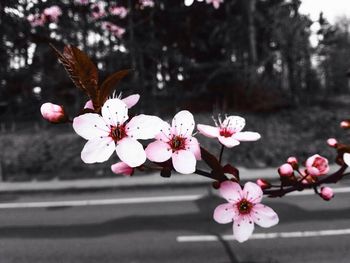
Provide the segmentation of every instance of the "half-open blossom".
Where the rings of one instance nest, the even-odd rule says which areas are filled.
[[[315,154],[307,159],[305,164],[307,172],[311,175],[314,176],[319,176],[327,174],[329,172],[329,168],[328,161],[327,159],[317,154]]]
[[[321,187],[320,195],[323,199],[327,201],[331,200],[334,196],[334,193],[332,188],[328,187]]]
[[[220,3],[221,4],[225,1],[223,0],[206,0],[207,5],[208,4],[212,4],[215,9],[218,9],[220,7]]]
[[[128,12],[128,11],[125,7],[121,6],[118,6],[114,5],[109,8],[109,10],[110,14],[118,16],[121,18],[125,18],[127,16]]]
[[[119,162],[112,165],[111,164],[111,169],[113,173],[118,174],[122,174],[127,176],[131,176],[134,172],[134,168],[131,167],[126,164],[126,163],[123,162]]]
[[[47,103],[42,104],[40,110],[43,117],[43,118],[52,123],[61,123],[67,121],[68,117],[65,112],[63,106],[62,106],[47,102]]]
[[[246,132],[241,132],[245,125],[245,119],[241,117],[237,116],[229,116],[222,122],[219,117],[219,123],[216,123],[216,127],[207,125],[199,124],[197,126],[198,131],[205,136],[211,138],[218,138],[221,144],[225,145],[225,146],[230,148],[239,145],[241,141],[255,141],[261,138],[260,134],[255,132],[245,131]]]
[[[117,98],[106,100],[102,108],[101,115],[94,113],[88,113],[74,118],[73,123],[73,127],[77,134],[89,141],[85,145],[81,153],[82,160],[86,163],[90,163],[103,162],[109,159],[109,158],[115,150],[120,160],[131,167],[137,167],[144,163],[146,159],[146,155],[142,145],[137,139],[153,139],[159,130],[163,120],[155,116],[143,115],[137,115],[128,122],[128,109],[125,103]]]
[[[43,14],[47,17],[49,21],[53,22],[57,22],[58,21],[58,17],[62,15],[62,12],[60,7],[55,5],[44,9]]]
[[[195,172],[196,166],[196,160],[201,159],[200,148],[197,139],[192,136],[192,133],[195,125],[193,115],[188,111],[184,110],[176,114],[173,119],[171,128],[168,123],[164,122],[162,127],[159,131],[159,133],[156,137],[157,140],[149,144],[146,149],[147,158],[152,161],[157,162],[164,162],[172,158],[172,163],[175,170],[180,173],[185,174],[189,174]]]
[[[120,94],[117,98],[121,99],[126,105],[128,108],[129,109],[135,105],[139,101],[140,97],[140,95],[138,94],[133,94],[131,95],[126,97],[122,99]],[[86,109],[90,109],[94,110],[94,108],[93,104],[91,100],[90,100],[88,101],[87,101],[84,107]]]
[[[233,221],[233,233],[236,240],[240,242],[243,242],[249,239],[253,232],[254,228],[254,223],[262,227],[267,228],[276,225],[279,221],[278,215],[270,208],[260,203],[262,199],[263,195],[262,189],[256,184],[251,182],[247,182],[242,190],[241,186],[237,183],[230,181],[226,181],[221,184],[219,190],[222,197],[226,199],[228,203],[221,204],[214,210],[214,220],[222,225]]]

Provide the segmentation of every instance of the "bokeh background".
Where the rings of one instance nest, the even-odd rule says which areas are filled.
[[[117,70],[132,68],[133,72],[118,86],[117,91],[126,96],[138,92],[142,98],[132,112],[155,114],[169,120],[179,109],[187,109],[193,112],[197,123],[213,124],[212,117],[218,114],[240,115],[247,119],[247,129],[261,133],[262,140],[227,152],[226,161],[236,165],[250,168],[279,166],[290,154],[302,159],[317,152],[332,159],[335,153],[325,145],[329,136],[346,140],[344,132],[339,129],[339,122],[350,117],[350,19],[345,15],[330,18],[320,11],[315,18],[302,10],[304,1],[294,0],[209,0],[205,1],[181,0],[125,0],[115,1],[63,0],[59,1],[31,0],[1,0],[0,5],[0,168],[1,180],[14,181],[61,179],[114,176],[108,167],[116,161],[115,156],[107,163],[95,165],[84,164],[79,157],[85,141],[75,134],[69,125],[50,125],[41,118],[39,109],[41,104],[48,101],[65,106],[71,115],[77,114],[87,100],[84,94],[75,88],[49,45],[51,43],[61,50],[67,44],[75,45],[88,54],[99,68],[101,80]],[[214,152],[220,150],[216,142],[210,142],[198,134],[203,145]],[[313,1],[315,6],[322,1]]]

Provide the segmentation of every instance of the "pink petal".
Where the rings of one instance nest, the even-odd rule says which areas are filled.
[[[194,120],[192,113],[186,110],[184,110],[179,112],[174,116],[174,117],[172,121],[172,128],[174,129],[175,135],[180,135],[184,137],[191,136],[194,128],[195,123]]]
[[[244,186],[243,190],[243,194],[246,199],[251,202],[255,204],[260,203],[262,199],[263,195],[263,191],[262,191],[261,187],[256,184],[251,182],[247,182]]]
[[[235,132],[240,132],[245,126],[245,119],[241,117],[237,116],[228,116],[223,122],[221,126],[221,127],[225,127],[230,129]]]
[[[236,219],[235,220],[233,226],[233,230],[234,236],[237,241],[241,243],[249,239],[249,238],[252,234],[254,230],[254,223],[253,219],[249,216],[240,216]]]
[[[315,167],[311,166],[309,166],[308,168],[307,166],[307,171],[310,175],[315,176],[319,176],[321,174],[319,170]]]
[[[128,110],[126,104],[118,98],[113,98],[115,99],[110,99],[105,102],[102,108],[102,115],[105,122],[113,126],[117,126],[119,124],[123,124],[128,118]]]
[[[226,147],[231,148],[240,144],[241,143],[231,136],[232,137],[229,137],[219,136],[218,138],[221,144],[225,145]]]
[[[253,219],[255,223],[262,227],[266,228],[271,227],[279,223],[279,218],[277,214],[269,207],[262,204],[255,204],[254,206],[251,214]]]
[[[201,152],[199,143],[197,139],[193,137],[188,137],[186,141],[188,149],[188,150],[192,152],[196,158],[196,160],[201,160]]]
[[[143,164],[146,160],[146,154],[141,143],[138,142],[138,141],[131,138],[123,138],[117,145],[116,150],[117,154],[121,161],[122,161],[131,167],[137,167]]]
[[[205,136],[210,138],[214,138],[219,137],[220,133],[220,129],[217,127],[207,125],[199,124],[197,126],[198,131]]]
[[[170,141],[170,140],[172,136],[171,129],[170,125],[166,122],[163,121],[161,125],[161,127],[158,134],[155,137],[156,139],[161,141],[166,142]]]
[[[93,113],[88,113],[79,116],[73,119],[73,128],[77,134],[87,140],[102,136],[105,137],[109,135],[110,130],[101,116],[97,114]]]
[[[134,170],[134,169],[130,167],[126,164],[122,162],[120,162],[113,164],[111,167],[112,172],[116,174],[121,174],[129,176],[133,174]]]
[[[344,153],[343,158],[344,161],[347,166],[350,166],[350,154],[348,153]]]
[[[84,162],[89,164],[92,163],[100,163],[108,160],[114,151],[115,149],[115,144],[113,140],[109,137],[96,137],[96,138],[89,140],[85,145],[81,153],[81,158]]]
[[[261,137],[262,136],[258,133],[254,132],[250,132],[246,131],[248,132],[239,132],[233,135],[233,138],[239,141],[255,141],[260,139]]]
[[[230,203],[235,203],[239,202],[242,198],[243,194],[243,192],[240,185],[237,183],[230,181],[225,181],[220,184],[219,192],[220,190],[220,195],[224,198]]]
[[[136,116],[132,118],[128,124],[126,125],[126,129],[127,135],[133,138],[134,139],[151,139],[155,137],[159,132],[161,128],[161,126],[163,122],[159,117],[149,115],[145,115],[141,114]]]
[[[94,106],[93,105],[92,100],[88,100],[90,101],[87,101],[84,107],[84,109],[89,109],[94,110]]]
[[[162,162],[166,161],[170,159],[172,155],[172,152],[168,144],[164,142],[160,141],[155,141],[151,143],[150,143],[145,150],[146,151],[146,155],[149,160],[156,162]]]
[[[195,172],[196,168],[196,159],[193,153],[189,151],[183,150],[179,150],[181,151],[177,151],[172,154],[172,162],[175,170],[180,173],[185,174],[190,174]]]
[[[127,105],[127,106],[129,109],[135,105],[139,100],[140,99],[140,95],[138,94],[134,94],[129,96],[121,100]]]
[[[224,224],[232,222],[235,217],[236,219],[237,213],[237,211],[236,210],[231,203],[225,203],[225,204],[218,205],[214,211],[214,213],[213,217],[215,221],[221,224]]]

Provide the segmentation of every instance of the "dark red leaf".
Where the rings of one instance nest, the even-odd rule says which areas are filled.
[[[222,167],[217,158],[202,147],[200,147],[201,151],[201,156],[202,158],[212,170],[212,174],[217,178],[226,178]]]
[[[232,174],[237,180],[241,179],[239,177],[239,170],[235,167],[229,164],[226,164],[223,168],[224,173],[227,173]]]

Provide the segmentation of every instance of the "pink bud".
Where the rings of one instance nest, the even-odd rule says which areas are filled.
[[[296,157],[292,156],[287,159],[287,163],[292,164],[290,165],[297,164],[298,164],[298,161]]]
[[[313,176],[319,176],[327,174],[329,172],[329,168],[328,161],[327,159],[317,154],[314,155],[308,158],[305,165],[308,173],[309,174]]]
[[[43,118],[52,123],[62,123],[67,121],[67,116],[65,113],[63,106],[58,105],[47,102],[47,103],[42,104],[40,110],[43,117]]]
[[[321,190],[320,195],[323,199],[327,201],[331,200],[334,196],[334,193],[332,188],[328,187],[321,187]]]
[[[327,144],[331,147],[336,148],[338,143],[338,141],[334,138],[330,138],[327,140]]]
[[[343,120],[340,124],[340,127],[346,129],[350,128],[350,121],[346,120],[344,122]]]
[[[288,177],[293,175],[294,170],[292,166],[288,163],[284,163],[286,164],[281,165],[278,170],[278,171],[280,175],[280,176],[284,177]]]
[[[270,188],[271,186],[269,182],[263,179],[259,178],[259,180],[258,178],[256,182],[257,184],[258,185],[259,185],[261,189],[264,189],[262,190]]]
[[[126,164],[123,162],[119,162],[117,163],[112,165],[111,168],[112,172],[116,174],[122,174],[127,176],[131,176],[134,172],[134,168],[130,167]]]

